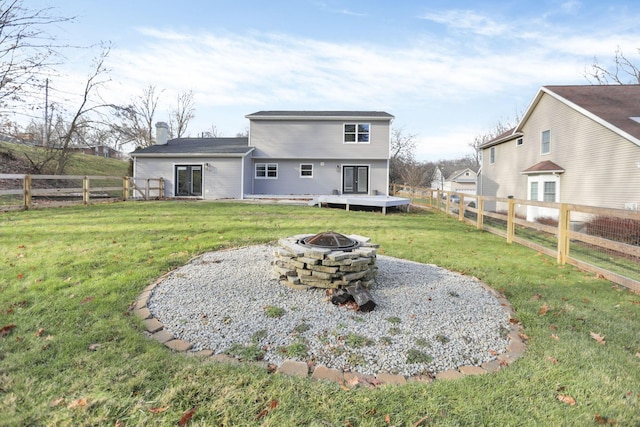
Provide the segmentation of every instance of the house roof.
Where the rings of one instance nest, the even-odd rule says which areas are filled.
[[[483,149],[495,145],[523,136],[523,132],[516,132],[516,128],[514,127],[498,135],[492,139],[479,145],[478,148]]]
[[[254,148],[248,146],[248,137],[236,137],[234,138],[178,138],[169,140],[166,145],[154,145],[134,151],[130,154],[135,157],[160,157],[176,155],[207,156],[232,157],[243,156],[251,152]]]
[[[363,120],[369,120],[373,119],[384,120],[391,120],[395,117],[388,113],[381,111],[293,111],[274,110],[270,111],[260,111],[244,116],[251,120],[259,120],[263,119],[278,120],[320,120],[335,119],[342,120],[346,119]]]
[[[561,173],[565,172],[565,169],[553,162],[546,160],[548,161],[543,161],[536,164],[526,169],[521,172],[523,174],[548,173]]]
[[[469,168],[465,168],[465,169],[454,171],[447,179],[446,177],[446,181],[463,182],[476,182],[476,172]],[[474,174],[472,178],[468,177],[465,177],[463,174],[468,171],[470,174]]]
[[[638,140],[640,140],[640,123],[636,120],[640,120],[640,85],[594,85],[590,86],[544,86],[547,90],[566,100],[570,103],[598,117]]]
[[[552,97],[579,112],[634,143],[640,146],[640,85],[551,85],[541,87],[517,126],[512,129],[481,145],[480,148],[487,148],[513,139],[522,135],[522,128],[540,100],[545,94]]]

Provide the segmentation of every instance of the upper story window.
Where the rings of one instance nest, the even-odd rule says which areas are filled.
[[[496,159],[495,148],[496,147],[490,147],[490,164],[494,164]]]
[[[546,154],[550,153],[550,130],[546,130],[542,132],[541,137],[541,154]]]
[[[278,163],[255,163],[255,179],[277,179],[278,175]]]
[[[370,123],[344,123],[344,143],[370,143]]]
[[[301,164],[300,167],[300,177],[303,178],[312,178],[313,176],[313,164]]]
[[[523,138],[518,138],[516,141],[516,146],[522,146],[523,144]]]

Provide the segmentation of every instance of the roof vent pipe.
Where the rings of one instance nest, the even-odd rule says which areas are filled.
[[[155,126],[156,126],[156,145],[166,145],[168,140],[168,131],[169,125],[165,122],[157,122]]]

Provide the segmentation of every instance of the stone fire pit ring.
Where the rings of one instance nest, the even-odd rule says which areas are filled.
[[[274,252],[281,249],[280,245],[259,245],[207,253],[167,275],[147,290],[147,297],[139,300],[138,308],[148,319],[144,321],[154,328],[153,335],[170,347],[176,342],[188,343],[188,352],[209,352],[214,355],[229,354],[229,348],[254,346],[263,351],[263,361],[278,366],[291,360],[364,375],[388,373],[409,377],[419,375],[437,377],[440,373],[468,369],[484,372],[495,370],[513,361],[509,349],[518,338],[517,327],[511,323],[506,300],[474,278],[458,274],[433,265],[422,264],[381,255],[376,256],[377,277],[371,291],[378,304],[375,310],[365,313],[329,303],[324,288],[305,287],[304,291],[283,285],[273,274]],[[274,306],[281,312],[276,317],[269,313]],[[303,348],[304,354],[292,350]]]

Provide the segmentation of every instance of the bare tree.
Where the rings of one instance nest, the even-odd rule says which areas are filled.
[[[0,105],[5,105],[11,101],[20,101],[25,100],[35,87],[40,87],[41,82],[48,69],[53,66],[53,59],[57,53],[53,37],[46,33],[45,28],[50,25],[72,20],[73,18],[56,17],[50,14],[51,8],[32,10],[24,6],[22,0],[0,0]]]
[[[209,129],[201,133],[202,137],[211,138],[217,138],[221,136],[219,132],[219,131],[215,125],[211,125]]]
[[[169,132],[172,137],[179,138],[185,136],[189,122],[195,117],[195,111],[193,105],[193,97],[194,95],[192,90],[178,94],[176,106],[171,110],[170,115]]]
[[[45,148],[44,155],[36,159],[28,158],[35,172],[41,173],[46,172],[57,174],[62,174],[71,154],[71,147],[79,145],[88,145],[88,136],[93,126],[98,126],[102,123],[100,110],[109,106],[100,100],[97,89],[108,81],[107,75],[108,71],[105,66],[105,62],[110,50],[107,46],[94,61],[92,69],[87,78],[77,109],[73,112],[68,120],[65,119],[62,112],[58,114],[51,128],[50,139],[50,145]]]
[[[414,163],[416,142],[416,135],[412,134],[408,134],[401,128],[396,128],[391,131],[390,148],[390,183],[402,183],[402,177],[401,172],[406,164]]]
[[[584,76],[591,84],[605,85],[610,84],[617,84],[621,85],[628,84],[640,84],[640,69],[625,56],[620,47],[617,47],[612,68],[601,65],[596,58],[590,68],[585,69]]]
[[[427,183],[429,171],[431,169],[429,163],[419,162],[414,160],[410,160],[412,161],[405,162],[401,171],[400,170],[400,175],[402,179],[402,183],[412,187],[422,187]]]
[[[468,160],[474,165],[469,167],[476,170],[480,167],[480,147],[484,144],[505,133],[513,129],[516,125],[509,122],[498,121],[493,128],[484,133],[475,136],[473,141],[468,144],[472,149],[472,154]],[[514,122],[518,122],[517,116]]]
[[[246,127],[240,132],[237,132],[235,136],[238,137],[245,137],[245,138],[249,137],[249,129],[250,128]]]
[[[134,97],[131,104],[124,106],[113,105],[115,120],[111,125],[112,130],[118,135],[118,142],[120,146],[130,143],[134,144],[138,147],[147,147],[154,144],[154,119],[159,100],[159,94],[156,94],[156,86],[149,84],[143,91],[142,95]]]

